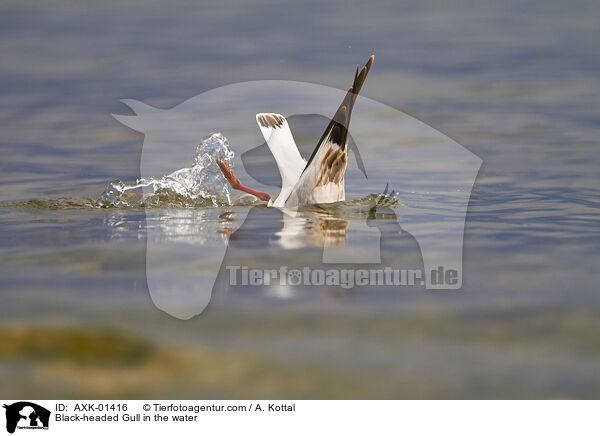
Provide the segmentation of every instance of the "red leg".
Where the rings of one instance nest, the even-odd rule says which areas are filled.
[[[251,188],[247,187],[240,182],[238,178],[234,175],[233,171],[226,162],[222,160],[217,158],[216,161],[223,174],[233,188],[253,195],[264,201],[268,201],[272,199],[270,195],[264,192],[255,190]]]

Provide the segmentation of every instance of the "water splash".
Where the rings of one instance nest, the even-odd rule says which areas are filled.
[[[134,184],[128,185],[118,180],[114,180],[105,190],[97,202],[98,206],[103,208],[116,207],[187,207],[231,205],[231,198],[227,181],[223,176],[215,160],[218,157],[233,166],[232,160],[235,154],[230,148],[227,138],[220,133],[215,133],[203,139],[197,147],[193,163],[190,168],[183,168],[161,178],[141,178]]]
[[[222,159],[233,168],[234,154],[226,137],[220,133],[213,133],[203,139],[197,148],[191,167],[180,169],[160,178],[140,178],[133,184],[127,184],[117,179],[110,183],[98,199],[62,197],[57,199],[35,199],[7,204],[0,204],[0,207],[58,210],[63,209],[112,208],[126,209],[131,208],[162,208],[177,209],[182,208],[231,206],[232,202],[229,185],[216,163],[216,158]],[[338,210],[355,211],[359,214],[377,207],[392,207],[401,205],[398,191],[388,191],[387,185],[384,191],[362,197],[329,204],[318,205],[320,209],[332,212]],[[236,199],[236,206],[253,206],[259,202],[255,197],[247,194]]]

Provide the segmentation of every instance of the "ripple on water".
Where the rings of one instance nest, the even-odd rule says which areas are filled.
[[[211,206],[216,207],[232,205],[232,201],[229,184],[222,174],[215,160],[222,159],[233,168],[234,154],[226,137],[220,133],[214,133],[204,138],[197,147],[192,166],[180,169],[160,178],[140,178],[133,184],[126,184],[117,179],[111,182],[102,193],[98,199],[62,197],[57,199],[36,199],[4,205],[6,207],[58,210],[63,209],[96,208],[182,208]],[[322,206],[329,211],[344,209],[348,210],[370,208],[375,206],[388,207],[400,205],[397,191],[390,191],[386,188],[383,193],[371,194],[357,199],[353,199]],[[253,205],[256,200],[251,196],[245,195],[236,203],[240,205]]]

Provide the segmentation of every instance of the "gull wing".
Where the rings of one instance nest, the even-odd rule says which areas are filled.
[[[357,66],[353,84],[349,89],[341,104],[317,144],[301,175],[285,203],[285,207],[294,207],[312,203],[326,203],[345,200],[344,176],[347,165],[347,136],[351,113],[358,94],[364,83],[373,63],[374,56],[371,56],[360,72]]]
[[[281,202],[281,207],[295,185],[306,165],[306,161],[301,156],[294,140],[287,121],[282,115],[271,113],[258,113],[256,117],[259,127],[276,162],[282,179],[282,189],[280,194],[273,204],[279,207],[278,200]]]

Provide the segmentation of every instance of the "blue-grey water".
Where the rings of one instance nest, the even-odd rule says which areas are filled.
[[[186,372],[150,360],[135,370],[147,377],[140,381],[125,368],[86,367],[68,352],[55,361],[11,349],[11,335],[0,338],[1,379],[14,380],[25,371],[29,378],[0,387],[0,396],[123,396],[396,398],[590,398],[600,394],[600,301],[598,267],[600,248],[600,51],[600,5],[595,2],[380,2],[218,2],[56,1],[37,2],[5,0],[0,7],[0,203],[12,206],[0,208],[0,317],[5,329],[108,328],[129,332],[164,347],[192,351],[205,367],[186,382],[177,377]],[[227,220],[235,216],[235,208],[157,208],[146,214],[142,208],[98,209],[85,198],[96,199],[114,178],[132,184],[139,176],[143,136],[119,124],[110,114],[131,114],[119,99],[132,98],[166,110],[206,90],[238,82],[269,79],[296,80],[346,89],[354,66],[373,53],[377,59],[362,94],[405,112],[454,139],[483,160],[470,201],[465,229],[463,288],[459,291],[368,289],[295,288],[265,292],[239,289],[216,294],[204,314],[190,321],[177,321],[155,308],[149,296],[145,273],[147,229],[160,229],[169,238],[227,237]],[[318,250],[309,243],[284,253],[270,242],[282,226],[282,215],[259,206],[250,211],[255,218],[238,235],[230,260],[261,265],[309,262]],[[382,259],[419,267],[421,261],[415,239],[404,233],[382,240]],[[371,220],[385,227],[389,217],[382,213]],[[381,154],[381,167],[389,165],[390,152]],[[249,362],[229,370],[230,362]]]

